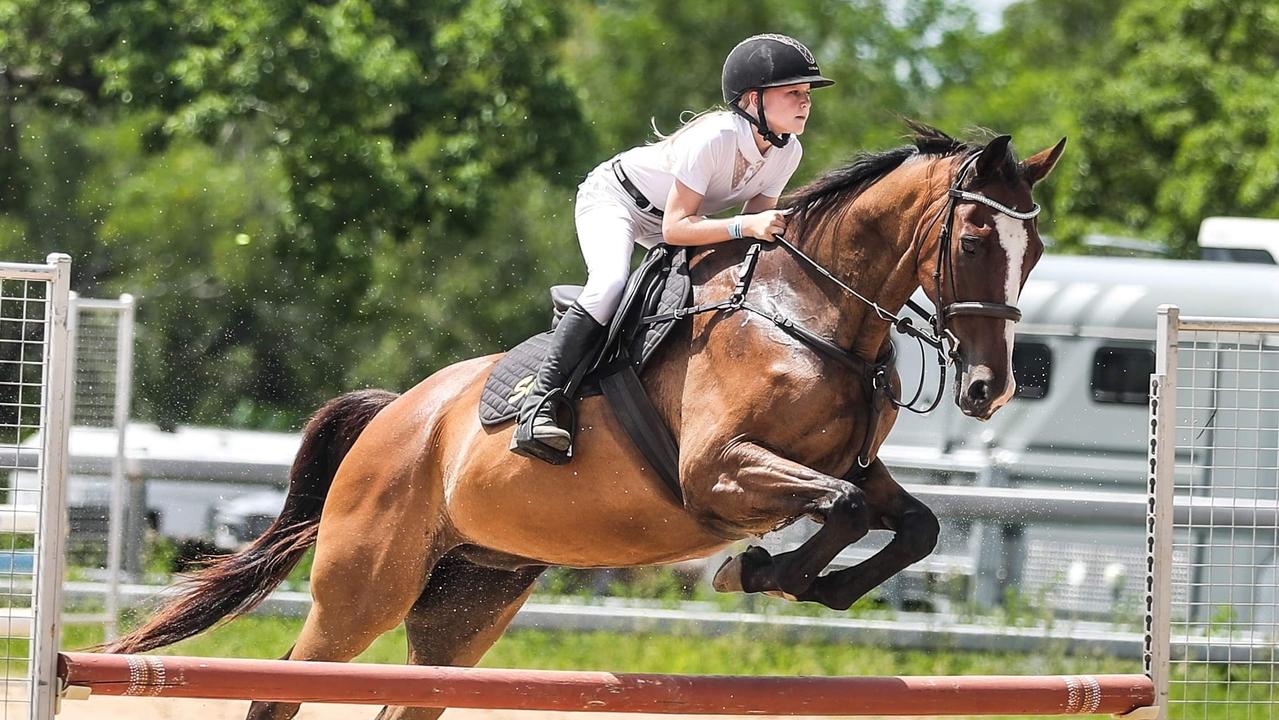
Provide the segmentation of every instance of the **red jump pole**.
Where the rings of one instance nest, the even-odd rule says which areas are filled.
[[[88,687],[95,694],[300,702],[331,702],[405,706],[560,711],[628,712],[680,714],[852,715],[968,715],[1124,713],[1153,704],[1153,683],[1144,675],[889,677],[792,677],[704,676],[403,666],[292,661],[68,653],[59,654],[58,675],[67,685]]]

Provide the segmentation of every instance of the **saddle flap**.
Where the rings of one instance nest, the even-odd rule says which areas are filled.
[[[644,325],[639,324],[644,317],[685,308],[692,297],[692,284],[688,269],[687,249],[657,245],[647,256],[630,278],[621,303],[609,327],[608,337],[599,356],[587,361],[597,365],[597,369],[587,375],[578,396],[599,395],[599,375],[617,367],[616,363],[625,361],[639,371],[660,346],[676,323],[672,320]],[[506,353],[492,369],[483,389],[479,410],[481,422],[487,428],[514,420],[524,396],[528,393],[540,365],[550,346],[553,333],[543,332],[530,338]],[[558,306],[562,301],[570,305],[582,291],[580,286],[558,285],[551,288],[552,299]]]
[[[692,297],[692,285],[688,270],[688,248],[659,245],[651,250],[633,276],[609,330],[609,335],[604,347],[601,365],[609,364],[626,355],[638,370],[643,367],[656,349],[666,337],[675,323],[671,321],[648,324],[640,324],[644,317],[687,307]]]
[[[479,408],[481,424],[487,428],[512,421],[517,415],[519,406],[531,389],[538,370],[551,345],[552,333],[548,331],[531,337],[505,354],[494,366],[483,387]]]

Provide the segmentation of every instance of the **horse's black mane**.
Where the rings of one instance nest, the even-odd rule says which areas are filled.
[[[783,204],[792,210],[791,223],[793,227],[817,228],[824,224],[832,213],[841,209],[872,185],[911,157],[918,155],[934,155],[940,157],[971,154],[982,149],[983,145],[960,141],[935,128],[922,123],[906,120],[906,124],[914,133],[913,144],[875,153],[865,152],[855,156],[852,161],[843,166],[828,172],[790,194]]]

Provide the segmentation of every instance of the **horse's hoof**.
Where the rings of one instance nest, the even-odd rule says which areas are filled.
[[[796,596],[781,590],[773,590],[769,591],[765,591],[763,594],[793,602],[798,602],[799,598]]]
[[[728,558],[717,571],[712,580],[712,586],[716,591],[724,593],[744,591],[741,580],[742,568],[742,553]]]

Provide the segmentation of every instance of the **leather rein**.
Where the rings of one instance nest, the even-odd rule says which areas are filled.
[[[958,341],[945,325],[950,318],[963,315],[991,317],[1015,322],[1021,319],[1021,311],[1013,305],[981,301],[951,302],[932,314],[911,299],[905,305],[929,324],[929,329],[918,328],[912,319],[889,311],[848,285],[781,235],[774,235],[774,240],[845,292],[868,306],[878,317],[900,333],[932,347],[936,355],[939,371],[938,391],[926,409],[916,405],[922,394],[925,379],[922,370],[919,384],[911,400],[904,402],[892,391],[891,374],[895,359],[894,345],[890,342],[874,362],[870,362],[778,312],[770,312],[746,300],[762,243],[751,244],[741,265],[736,286],[730,298],[642,318],[641,325],[674,320],[717,310],[745,310],[768,320],[815,351],[848,367],[861,375],[872,400],[872,411],[867,432],[857,458],[858,466],[865,470],[874,459],[872,455],[879,418],[886,403],[919,414],[926,414],[936,408],[943,396],[948,365],[958,360]],[[940,216],[945,218],[938,237],[938,260],[932,277],[937,299],[942,299],[942,270],[944,266],[953,298],[955,294],[951,237],[956,208],[961,202],[982,204],[1014,219],[1029,220],[1038,216],[1041,207],[1034,203],[1029,211],[1017,211],[982,195],[962,190],[965,177],[980,155],[980,151],[967,158],[948,189],[946,206]]]

